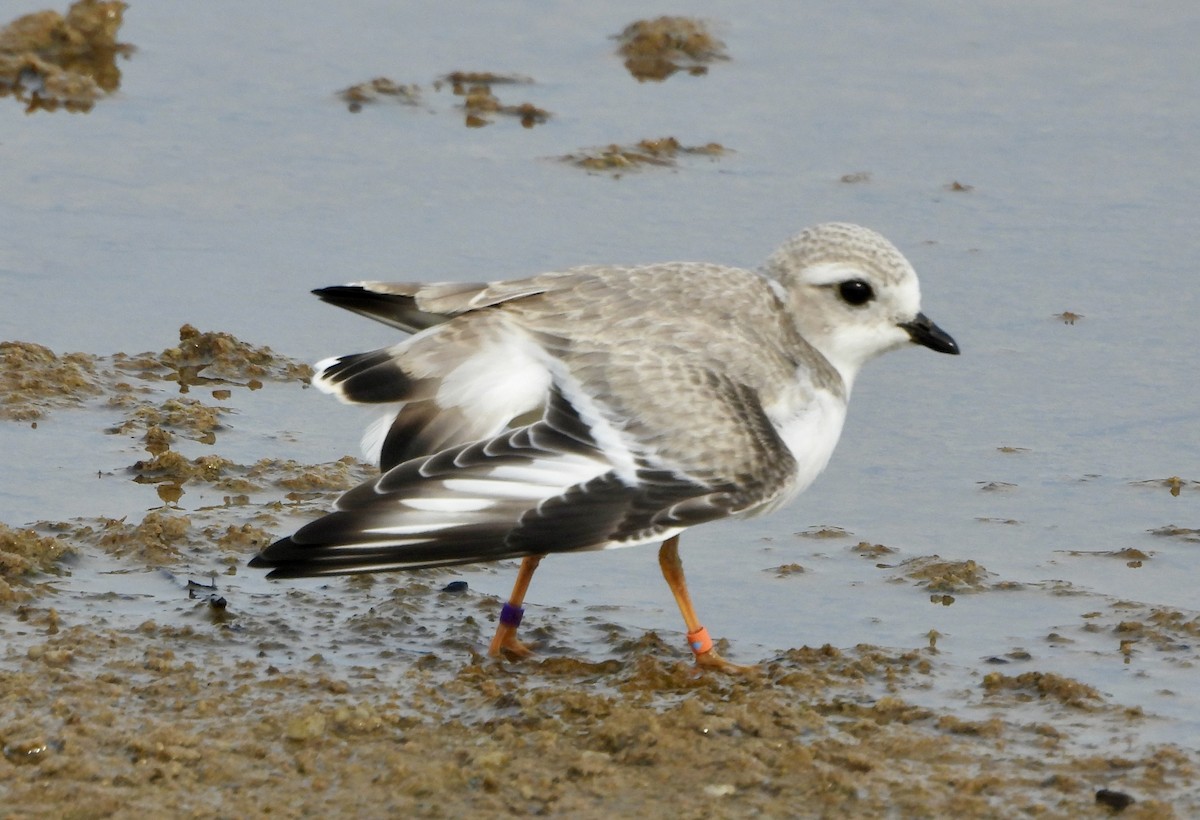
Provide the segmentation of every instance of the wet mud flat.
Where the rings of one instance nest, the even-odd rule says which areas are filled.
[[[759,674],[742,677],[697,672],[678,637],[629,627],[618,608],[542,607],[526,636],[541,645],[537,659],[511,665],[482,657],[501,602],[475,590],[484,575],[512,572],[508,565],[280,584],[267,582],[244,564],[264,543],[319,513],[371,470],[353,458],[310,463],[280,456],[305,449],[285,431],[256,436],[249,429],[273,395],[304,402],[305,366],[229,336],[184,327],[178,343],[156,353],[102,357],[57,353],[26,342],[0,346],[0,375],[5,421],[75,450],[104,449],[127,466],[98,475],[95,514],[58,521],[3,521],[0,546],[0,817],[457,816],[467,813],[594,817],[656,812],[681,816],[884,816],[1188,817],[1200,811],[1200,753],[1174,744],[1119,742],[1155,724],[1136,704],[1118,703],[1085,683],[1026,663],[975,676],[944,660],[933,636],[919,647],[801,646],[758,657]],[[912,594],[969,594],[991,583],[975,562],[939,563],[933,555],[904,570],[927,587]],[[1187,656],[1197,625],[1187,614],[1155,620],[1149,611],[1136,628]],[[37,484],[39,464],[12,465]],[[86,420],[71,432],[59,426],[69,418]]]

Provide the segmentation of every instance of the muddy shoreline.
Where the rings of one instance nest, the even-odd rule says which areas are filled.
[[[592,817],[666,811],[678,816],[1108,816],[1115,794],[1133,798],[1124,817],[1183,817],[1196,810],[1198,754],[1172,745],[1119,748],[1095,745],[1097,726],[1132,733],[1151,718],[1072,679],[1023,666],[963,680],[962,702],[934,708],[914,702],[940,676],[960,674],[941,663],[935,637],[916,647],[800,647],[757,659],[761,674],[744,678],[696,671],[677,637],[630,629],[617,612],[540,609],[528,635],[542,645],[537,659],[512,665],[482,658],[500,602],[473,589],[471,572],[511,572],[510,567],[349,579],[305,586],[265,585],[244,562],[298,516],[316,515],[371,468],[352,458],[314,465],[264,457],[248,463],[219,455],[241,407],[268,383],[281,390],[300,390],[307,373],[301,364],[229,336],[183,328],[178,346],[136,356],[64,356],[24,342],[3,347],[6,424],[32,424],[97,407],[126,420],[93,435],[118,435],[144,451],[109,481],[133,481],[157,505],[139,517],[126,510],[98,510],[93,520],[6,523],[0,534],[4,653],[0,661],[0,817],[270,816],[523,814]],[[945,594],[981,586],[986,573],[972,562],[941,566],[931,557],[911,570]],[[197,505],[199,492],[220,495],[222,503]],[[147,600],[158,608],[156,618],[140,615]],[[193,457],[179,451],[197,445],[210,454]],[[1187,634],[1187,621],[1161,627]],[[446,584],[460,577],[469,581],[465,591]]]

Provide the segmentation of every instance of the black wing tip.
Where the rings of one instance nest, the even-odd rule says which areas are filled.
[[[282,577],[277,574],[295,561],[289,554],[293,554],[297,547],[290,536],[289,536],[277,540],[262,550],[247,562],[248,567],[256,569],[272,569],[267,578]]]
[[[362,285],[336,285],[313,289],[311,293],[323,301],[336,306],[351,308],[367,304],[376,304],[382,300],[386,300],[388,295],[375,292]]]
[[[335,285],[312,289],[311,293],[323,299],[327,297],[335,297],[340,295],[357,294],[367,290],[363,285],[347,284],[345,285]]]

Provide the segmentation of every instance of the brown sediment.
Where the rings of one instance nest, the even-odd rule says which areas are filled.
[[[1176,817],[1170,795],[1196,784],[1196,755],[1172,746],[1108,755],[1067,751],[1071,725],[1013,721],[996,715],[975,721],[912,704],[898,694],[869,694],[871,684],[914,685],[930,670],[920,653],[898,654],[868,647],[846,653],[829,647],[794,650],[768,664],[761,681],[700,673],[654,641],[631,643],[602,663],[555,657],[510,667],[451,651],[393,657],[387,667],[339,667],[317,654],[282,664],[276,656],[295,639],[277,635],[256,658],[222,652],[223,645],[268,641],[269,625],[245,609],[228,620],[198,618],[183,627],[147,621],[132,630],[116,630],[26,608],[23,622],[40,636],[14,664],[0,698],[0,773],[7,783],[9,806],[37,805],[50,814],[88,808],[87,817],[175,810],[194,816],[264,816],[531,814],[599,818],[669,806],[672,816],[794,816],[798,807],[812,816],[1085,816],[1097,789],[1115,781],[1137,800],[1134,817]],[[992,680],[994,698],[1027,697],[1089,715],[1111,709],[1082,685],[1048,675]],[[196,613],[212,606],[193,600]]]
[[[812,527],[796,534],[806,538],[821,539],[846,538],[853,535],[841,527],[824,525]]]
[[[236,383],[254,389],[258,381],[265,379],[281,381],[303,381],[312,377],[311,366],[276,354],[269,347],[252,345],[224,332],[203,332],[186,323],[179,329],[179,344],[155,354],[148,353],[132,356],[117,354],[113,357],[114,367],[147,380],[159,379],[178,382],[181,393],[188,393],[191,386]]]
[[[1007,676],[997,672],[993,672],[984,677],[983,688],[990,693],[1003,690],[1017,692],[1020,698],[1052,698],[1070,707],[1082,709],[1094,709],[1103,698],[1095,688],[1080,682],[1054,673],[1028,672],[1013,676]]]
[[[15,421],[29,421],[42,418],[50,408],[80,405],[87,398],[100,394],[103,390],[96,384],[97,368],[97,357],[81,353],[57,355],[44,346],[29,342],[0,342],[0,419]]]
[[[635,21],[614,37],[619,41],[618,53],[625,58],[625,68],[639,81],[662,81],[683,70],[694,76],[706,74],[710,63],[729,59],[724,44],[713,35],[705,21],[697,18],[673,16],[664,16],[653,19]]]
[[[203,436],[220,428],[220,416],[228,411],[193,399],[168,398],[156,404],[146,397],[152,390],[151,385],[130,383],[176,382],[179,393],[188,394],[192,387],[221,385],[258,389],[264,381],[308,381],[313,373],[310,366],[276,354],[270,348],[250,345],[227,333],[202,332],[187,324],[180,328],[180,343],[157,353],[128,354],[118,353],[106,358],[82,353],[57,354],[42,345],[21,341],[0,341],[0,420],[27,421],[43,418],[52,409],[79,406],[95,397],[105,395],[108,406],[126,408],[127,420],[109,432],[120,433],[157,426],[194,437]],[[232,393],[223,388],[219,400],[227,400]]]
[[[917,582],[927,590],[933,592],[959,594],[971,592],[979,592],[989,588],[986,579],[994,575],[973,560],[947,561],[935,555],[911,559],[900,564],[896,568],[901,570],[903,578]]]
[[[685,156],[706,156],[715,159],[730,151],[716,142],[700,146],[683,146],[674,136],[658,139],[646,139],[632,145],[622,145],[612,144],[604,147],[561,156],[559,160],[590,171],[609,172],[616,176],[648,166],[657,167],[676,167],[678,158]]]
[[[0,96],[11,95],[25,104],[27,114],[38,110],[53,111],[61,107],[72,112],[88,112],[96,101],[119,87],[121,74],[116,62],[117,55],[128,57],[135,49],[116,40],[127,4],[119,1],[79,0],[70,6],[65,16],[50,10],[24,15],[0,30]]]
[[[61,562],[75,552],[74,548],[64,539],[41,534],[32,529],[16,529],[0,523],[0,606],[26,600],[32,597],[41,580],[50,575],[59,575],[64,571]],[[46,591],[45,585],[41,585],[41,591]]]
[[[897,550],[882,544],[873,544],[864,541],[851,548],[851,551],[865,558],[876,560],[892,554],[896,554]]]

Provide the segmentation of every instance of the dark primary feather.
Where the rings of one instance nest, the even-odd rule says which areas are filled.
[[[385,403],[407,401],[426,397],[434,392],[437,387],[428,380],[411,379],[398,364],[392,352],[388,348],[357,354],[352,354],[339,357],[320,372],[320,379],[337,390],[346,401],[357,403]]]
[[[316,289],[311,292],[324,301],[408,332],[413,333],[445,321],[447,317],[417,309],[414,293],[382,292],[359,285],[343,285]]]

